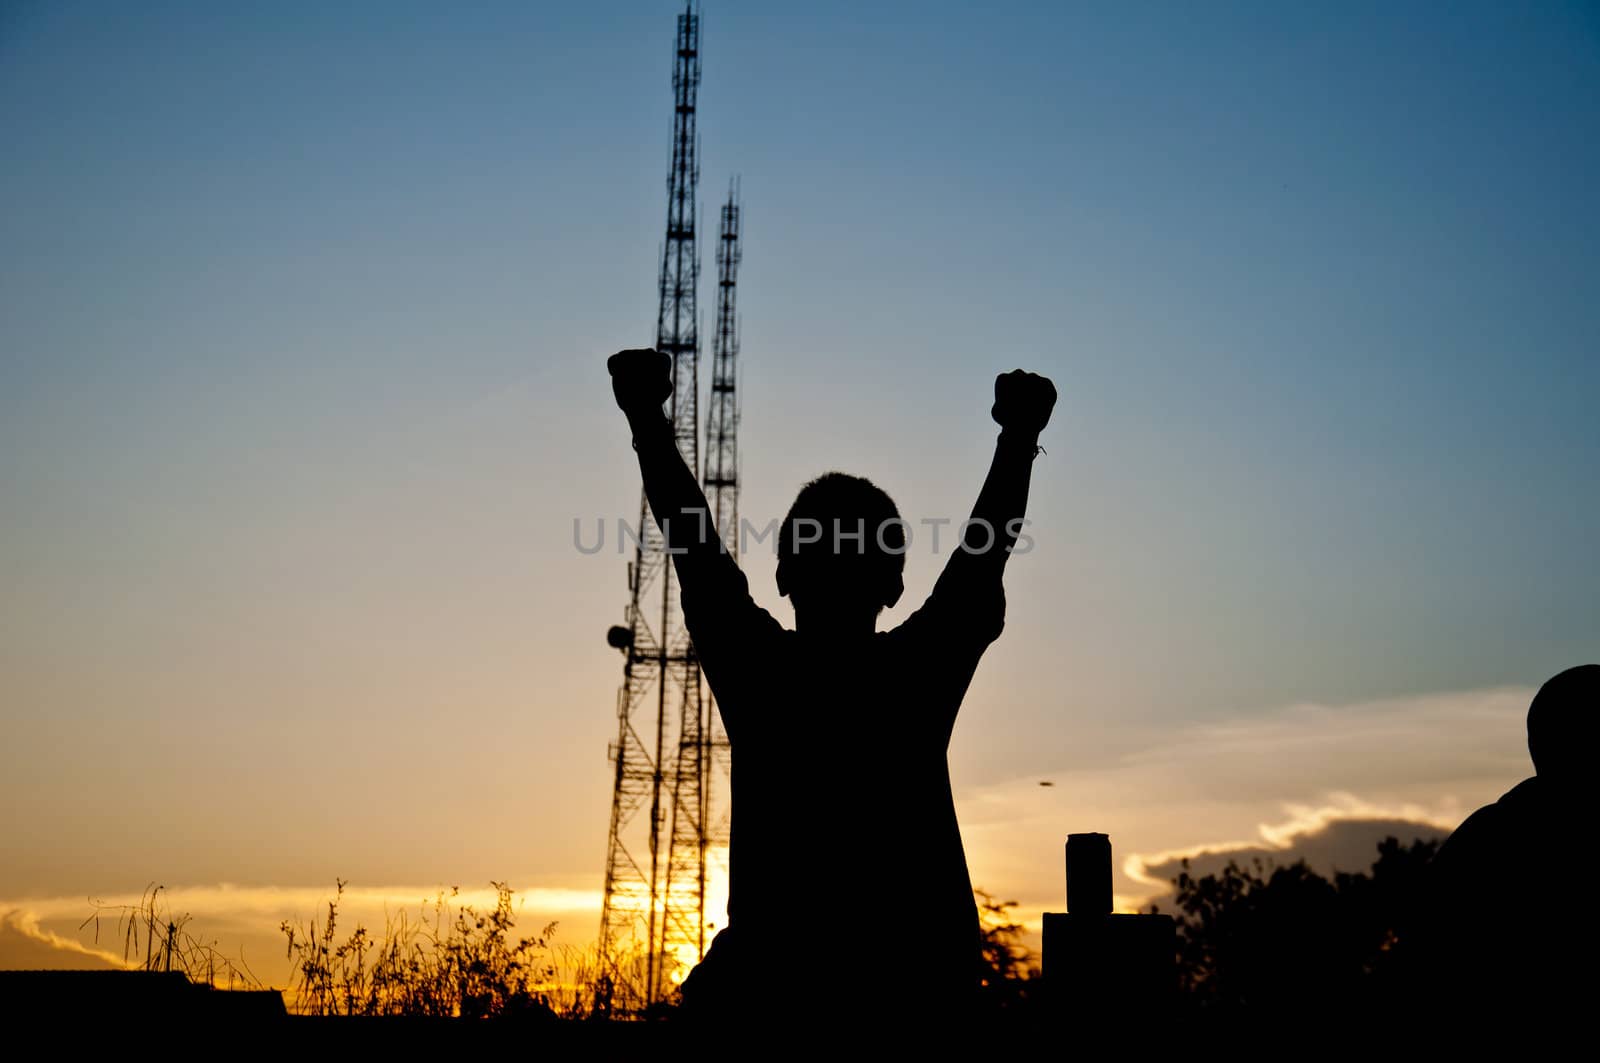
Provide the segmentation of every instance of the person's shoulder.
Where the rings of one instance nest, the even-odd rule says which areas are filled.
[[[1524,780],[1501,796],[1491,807],[1500,809],[1506,813],[1515,813],[1545,803],[1547,787],[1541,784],[1539,777],[1535,775]]]
[[[1480,807],[1467,817],[1444,842],[1436,857],[1436,862],[1449,863],[1469,856],[1482,848],[1501,846],[1507,833],[1516,831],[1519,823],[1527,814],[1537,788],[1529,785],[1537,781],[1531,778],[1509,791],[1494,802]]]
[[[930,640],[946,645],[970,645],[981,649],[996,640],[1004,629],[1006,604],[1003,586],[998,581],[955,590],[937,585],[926,601],[914,612],[886,634],[902,644]]]
[[[723,642],[748,643],[753,640],[768,640],[790,632],[781,622],[751,597],[747,576],[737,567],[729,565],[721,580],[680,586],[679,599],[689,633],[703,647]]]
[[[1462,821],[1446,840],[1441,849],[1469,843],[1485,835],[1496,833],[1502,824],[1505,817],[1505,811],[1498,801],[1477,809]]]

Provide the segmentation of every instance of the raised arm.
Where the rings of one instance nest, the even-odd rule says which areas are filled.
[[[925,604],[896,629],[917,646],[921,664],[942,687],[946,695],[935,699],[934,709],[946,739],[953,727],[963,694],[986,647],[1001,634],[1005,620],[1004,566],[1022,530],[1039,433],[1048,421],[1057,395],[1050,380],[1018,370],[997,377],[992,415],[1001,427],[990,469],[960,538]]]
[[[618,351],[607,363],[617,404],[628,418],[647,500],[685,588],[704,582],[706,577],[738,570],[714,526],[703,491],[677,448],[673,427],[661,408],[673,391],[670,356],[650,349]]]
[[[1026,511],[1032,464],[1038,449],[1038,436],[1049,420],[1057,395],[1050,379],[1018,369],[996,377],[992,417],[1001,427],[991,466],[961,538],[938,583],[969,587],[990,583],[998,585],[1004,566],[1021,532]]]

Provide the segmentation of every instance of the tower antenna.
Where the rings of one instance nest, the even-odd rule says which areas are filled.
[[[711,784],[720,767],[725,776],[726,742],[712,727],[699,662],[682,620],[675,574],[647,501],[641,496],[635,558],[628,570],[629,601],[625,626],[613,627],[607,640],[626,654],[623,683],[617,698],[618,737],[610,748],[614,777],[599,948],[609,993],[601,1006],[631,1010],[670,996],[677,975],[705,953],[706,861],[716,832],[707,825],[716,805]],[[667,191],[666,238],[662,248],[655,348],[671,357],[674,386],[669,409],[676,444],[691,469],[699,468],[698,373],[699,348],[697,293],[700,267],[696,235],[697,161],[696,101],[700,78],[700,15],[691,0],[678,17],[673,69],[674,107]],[[713,424],[718,400],[713,388]]]

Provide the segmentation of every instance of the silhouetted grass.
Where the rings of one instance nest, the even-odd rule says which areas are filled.
[[[284,1004],[297,1015],[318,1016],[605,1020],[669,1017],[676,1001],[647,1005],[638,989],[644,984],[645,956],[641,949],[602,959],[595,949],[554,944],[555,922],[546,923],[534,936],[516,937],[515,893],[506,883],[492,882],[496,900],[490,911],[459,901],[459,888],[439,892],[433,901],[387,916],[380,934],[357,922],[347,931],[340,913],[347,881],[339,879],[325,912],[304,922],[282,921],[291,973]],[[94,924],[98,943],[102,919],[114,915],[128,966],[151,971],[180,971],[193,980],[218,988],[265,989],[241,959],[235,962],[187,930],[192,916],[172,913],[159,886],[151,885],[136,904],[108,905],[93,901],[94,911],[80,927]],[[983,997],[991,1007],[1012,1008],[1025,999],[1037,975],[1036,958],[1021,945],[1022,927],[1011,918],[1011,903],[976,890],[984,947]]]
[[[181,972],[192,981],[217,988],[240,989],[259,989],[264,987],[240,957],[237,962],[223,954],[215,941],[204,941],[188,931],[191,915],[173,913],[163,897],[164,886],[151,883],[145,888],[136,904],[108,905],[91,898],[92,914],[79,926],[80,931],[93,924],[95,944],[99,943],[103,918],[114,918],[116,930],[123,940],[123,962],[131,968],[148,971]]]
[[[453,888],[413,914],[405,911],[386,919],[381,938],[359,923],[341,938],[338,915],[345,884],[341,879],[324,918],[299,925],[281,923],[293,969],[289,1005],[301,1015],[408,1016],[467,1018],[589,1018],[611,1009],[597,959],[590,951],[552,944],[556,923],[548,923],[536,935],[515,939],[514,891],[504,883],[491,883],[497,895],[494,909],[482,912],[467,904],[450,903],[460,892]]]

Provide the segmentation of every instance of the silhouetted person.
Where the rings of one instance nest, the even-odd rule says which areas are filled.
[[[877,616],[902,597],[906,526],[889,496],[865,479],[831,472],[804,486],[779,530],[777,588],[795,608],[795,630],[789,630],[751,599],[746,579],[712,527],[700,486],[680,455],[662,405],[672,392],[670,358],[652,350],[618,352],[608,363],[618,404],[628,417],[650,508],[675,556],[685,620],[732,746],[729,922],[683,987],[685,1006],[700,1013],[749,1018],[773,1012],[942,1019],[960,1016],[976,987],[981,938],[953,802],[946,753],[956,716],[981,655],[1004,626],[1003,568],[1021,530],[1038,438],[1057,396],[1049,380],[1017,370],[997,378],[992,414],[1001,427],[992,464],[962,541],[952,525],[939,547],[952,553],[926,604],[892,631],[876,631]]]
[[[1452,1028],[1459,1036],[1482,1026],[1531,1023],[1529,1030],[1570,1022],[1593,1006],[1597,962],[1591,855],[1600,695],[1600,665],[1590,664],[1566,670],[1545,683],[1532,701],[1528,716],[1528,742],[1536,772],[1493,803],[1474,812],[1441,847],[1430,869],[1426,912],[1417,946],[1424,995],[1463,1024]]]

